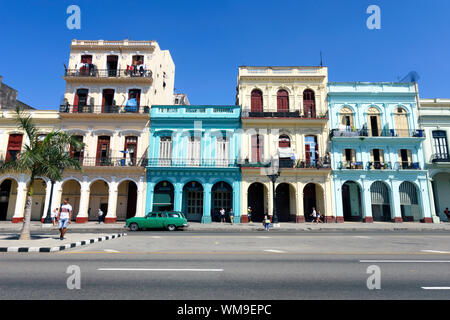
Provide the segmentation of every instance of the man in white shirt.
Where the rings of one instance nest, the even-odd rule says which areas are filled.
[[[103,212],[99,207],[98,214],[98,224],[100,224],[102,222],[103,218]]]
[[[70,199],[66,198],[60,208],[58,214],[59,225],[60,235],[60,240],[63,240],[68,226],[71,222],[70,222],[72,218],[72,207],[69,203],[68,200]]]

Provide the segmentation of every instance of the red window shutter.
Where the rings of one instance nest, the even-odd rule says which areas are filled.
[[[100,162],[102,157],[102,148],[106,146],[107,154],[106,156],[109,156],[110,149],[109,151],[110,145],[110,137],[108,136],[100,136],[99,138],[98,136],[97,154],[97,158],[96,156],[97,162],[97,166]]]
[[[10,134],[9,137],[7,150],[6,157],[5,161],[9,161],[11,158],[10,150],[18,153],[21,151],[23,136],[22,134]]]
[[[288,92],[284,90],[279,90],[277,94],[277,112],[288,112],[289,110],[289,101]]]
[[[310,146],[311,145],[307,144],[305,146],[305,154],[306,162],[309,163],[310,161]]]
[[[253,90],[251,94],[251,112],[262,112],[263,110],[263,101],[262,92],[258,90]]]
[[[315,96],[313,91],[309,89],[308,89],[304,91],[303,95],[303,99],[304,113],[306,117],[314,117],[316,116],[315,109]]]
[[[75,94],[73,106],[73,111],[74,113],[78,112],[78,104],[79,102],[78,89]]]

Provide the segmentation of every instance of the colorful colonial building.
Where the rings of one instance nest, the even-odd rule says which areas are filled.
[[[426,139],[424,143],[424,147],[426,167],[432,182],[432,187],[430,190],[434,199],[434,207],[432,207],[441,221],[450,221],[450,217],[445,214],[446,209],[450,210],[450,157],[448,140],[450,136],[450,99],[420,99],[419,120],[421,128],[426,132]]]
[[[181,105],[153,105],[150,113],[151,121],[148,159],[147,166],[147,195],[145,212],[174,210],[183,212],[189,221],[208,223],[218,218],[219,211],[223,208],[229,214],[233,209],[234,221],[240,222],[240,212],[241,176],[237,161],[240,144],[240,106],[203,106]]]
[[[429,195],[429,185],[422,145],[425,140],[425,132],[419,129],[418,120],[418,92],[416,83],[392,83],[330,82],[328,86],[328,99],[331,133],[331,145],[335,206],[338,221],[392,221],[396,222],[413,221],[432,222],[432,213]]]
[[[242,144],[240,164],[242,173],[242,206],[241,210],[242,222],[248,222],[248,208],[250,207],[253,221],[262,221],[265,213],[272,214],[275,203],[278,221],[283,222],[299,222],[310,221],[313,208],[319,209],[329,223],[334,221],[333,198],[331,176],[331,166],[327,154],[329,150],[328,135],[328,115],[326,99],[327,95],[326,86],[328,80],[327,67],[248,67],[244,66],[239,68],[237,91],[237,104],[242,106]],[[280,174],[273,187],[265,167],[279,167]]]

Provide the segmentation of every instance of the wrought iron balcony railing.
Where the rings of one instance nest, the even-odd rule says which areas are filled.
[[[80,105],[76,106],[72,105],[60,105],[60,113],[82,113],[95,114],[106,113],[110,114],[123,113],[143,113],[148,114],[150,109],[148,106],[138,106],[138,107],[111,105],[107,105],[103,106],[99,105]]]
[[[431,160],[432,163],[446,162],[450,163],[450,154],[446,153],[437,153],[432,155]]]
[[[143,157],[138,159],[134,158],[127,159],[123,157],[78,157],[73,159],[78,160],[81,166],[88,167],[142,167],[146,166],[147,158]]]
[[[148,158],[146,164],[147,166],[152,167],[237,167],[237,161],[230,159],[191,159],[169,158]]]
[[[364,169],[363,162],[359,161],[340,161],[338,165],[338,169],[357,170],[362,170]]]
[[[126,77],[147,78],[152,78],[152,71],[145,69],[141,70],[135,69],[136,70],[122,69],[98,69],[95,67],[93,68],[69,69],[65,70],[64,77],[71,77],[76,78],[80,77],[101,78],[122,78]]]
[[[247,109],[242,111],[242,117],[245,118],[289,118],[312,119],[328,119],[328,111],[324,114],[320,114],[315,112],[307,114],[299,112],[299,110],[291,111],[266,110],[256,111],[250,111]]]
[[[335,137],[411,137],[424,138],[425,134],[424,130],[419,130],[397,129],[384,129],[380,130],[368,129],[361,129],[349,128],[347,129],[332,129],[330,133],[330,138]]]

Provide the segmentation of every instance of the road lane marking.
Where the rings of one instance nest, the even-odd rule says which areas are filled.
[[[268,250],[264,250],[265,252],[278,253],[286,253],[285,251],[270,249],[266,249]]]
[[[450,252],[446,251],[429,250],[421,250],[422,252],[437,253],[446,254],[450,254]]]
[[[264,239],[269,239],[273,237],[263,236],[259,236],[255,238]]]
[[[422,289],[427,290],[450,290],[450,287],[422,287]]]
[[[450,260],[360,260],[361,263],[450,263]]]
[[[273,252],[253,251],[182,251],[121,251],[120,254],[133,254],[140,255],[138,254],[159,255],[209,255],[207,254],[216,255],[268,255],[273,254]],[[353,256],[357,255],[366,256],[381,256],[385,255],[387,256],[410,255],[426,256],[435,255],[450,255],[448,254],[443,254],[419,252],[377,252],[366,252],[368,251],[360,252],[326,252],[328,251],[321,252],[313,251],[309,252],[305,251],[293,251],[289,252],[284,252],[285,255],[320,255],[324,256],[333,255],[339,256],[344,255],[349,255]],[[112,254],[104,251],[58,251],[56,255],[73,254]]]
[[[153,269],[145,268],[99,268],[96,270],[101,271],[156,271],[177,272],[222,272],[225,270],[223,269],[159,269],[151,268]]]
[[[152,236],[149,238],[159,239],[162,237],[160,236]]]
[[[370,237],[366,236],[353,236],[354,238],[367,239],[372,239]]]
[[[121,252],[113,249],[112,249],[104,249],[105,252],[114,253],[118,253]]]

